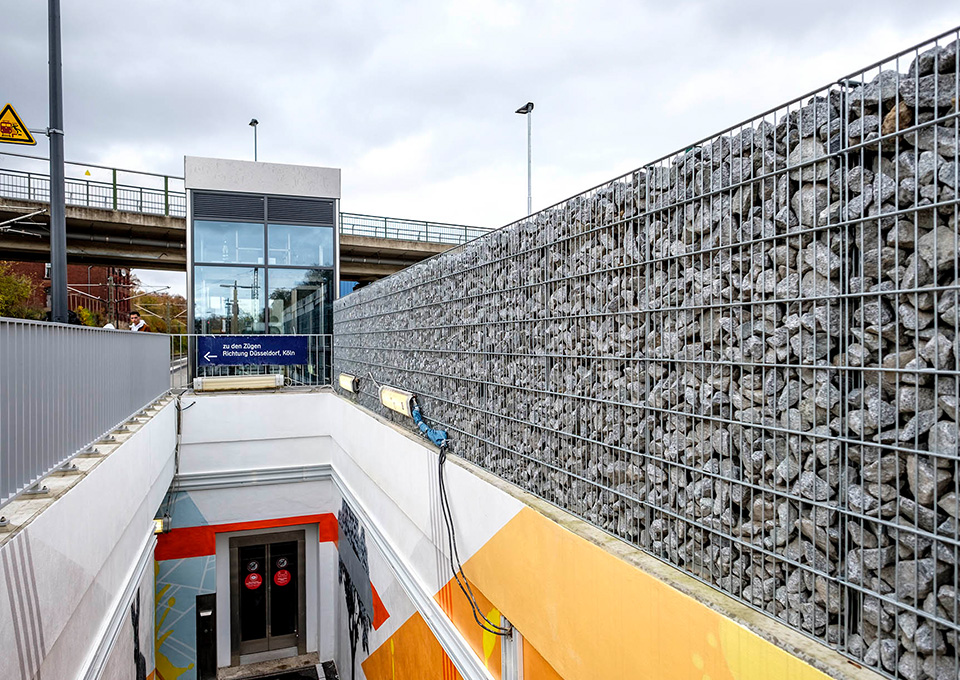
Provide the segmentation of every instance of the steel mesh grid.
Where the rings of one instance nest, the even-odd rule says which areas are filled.
[[[958,427],[958,146],[958,31],[954,30],[817,91],[340,300],[335,307],[335,369],[362,377],[361,404],[381,411],[372,378],[416,392],[427,414],[451,431],[454,452],[892,678],[958,678]]]

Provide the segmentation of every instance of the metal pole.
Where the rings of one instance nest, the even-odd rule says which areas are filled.
[[[50,189],[50,247],[51,269],[51,320],[65,324],[68,320],[65,206],[62,87],[60,9],[59,0],[48,0],[49,99]]]
[[[527,203],[528,215],[532,214],[532,174],[531,170],[532,138],[532,110],[526,114],[528,126],[528,196]]]
[[[255,163],[257,160],[257,126],[255,125],[253,126],[254,130],[254,139]]]

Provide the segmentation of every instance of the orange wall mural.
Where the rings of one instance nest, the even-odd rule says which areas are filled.
[[[409,619],[402,624],[392,636],[385,641],[363,661],[362,668],[367,680],[403,680],[421,678],[444,680],[461,680],[460,675],[420,614],[415,612]]]

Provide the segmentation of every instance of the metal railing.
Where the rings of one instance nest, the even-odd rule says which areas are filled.
[[[186,196],[182,177],[119,169],[102,166],[69,162],[67,166],[68,174],[65,184],[67,205],[184,218],[186,214]],[[486,228],[341,212],[340,234],[447,244],[462,244],[492,231]],[[0,197],[28,201],[49,202],[49,175],[38,166],[39,172],[25,169],[0,169]],[[48,160],[39,157],[0,151],[0,155],[9,157],[25,164],[34,164]],[[92,169],[102,175],[104,179],[94,179],[82,175]]]
[[[4,504],[51,472],[67,464],[73,457],[168,391],[169,342],[165,336],[0,318],[0,505]]]
[[[488,233],[490,229],[449,224],[347,213],[341,213],[340,234],[347,235],[450,244],[462,244]]]
[[[275,374],[279,373],[285,376],[285,386],[315,386],[330,385],[331,379],[333,348],[333,334],[300,334],[284,335],[283,338],[300,337],[307,339],[307,363],[291,365],[274,365],[198,366],[196,359],[197,338],[204,337],[223,338],[223,335],[176,334],[168,336],[170,345],[170,388],[179,390],[192,388],[190,363],[192,357],[193,364],[193,377]],[[244,339],[256,339],[257,335],[239,336]]]
[[[69,162],[65,164],[68,175],[65,181],[66,204],[73,206],[183,218],[187,212],[183,178],[179,177],[86,164]],[[0,174],[0,196],[25,201],[49,202],[49,172],[20,169],[1,169]],[[0,153],[28,165],[48,160],[38,157],[7,152]],[[91,170],[105,177],[97,180],[86,176],[74,176],[80,172],[89,174]]]
[[[956,29],[481,238],[354,292],[335,303],[336,370],[362,377],[359,403],[384,414],[373,379],[415,392],[425,415],[449,431],[454,452],[886,676],[901,678],[960,678],[960,431],[960,123],[958,109],[960,33]]]

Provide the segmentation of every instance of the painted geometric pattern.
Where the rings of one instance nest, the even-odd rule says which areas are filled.
[[[158,680],[196,680],[196,595],[215,593],[215,555],[204,556],[156,562],[156,611],[155,615],[156,663]]]

